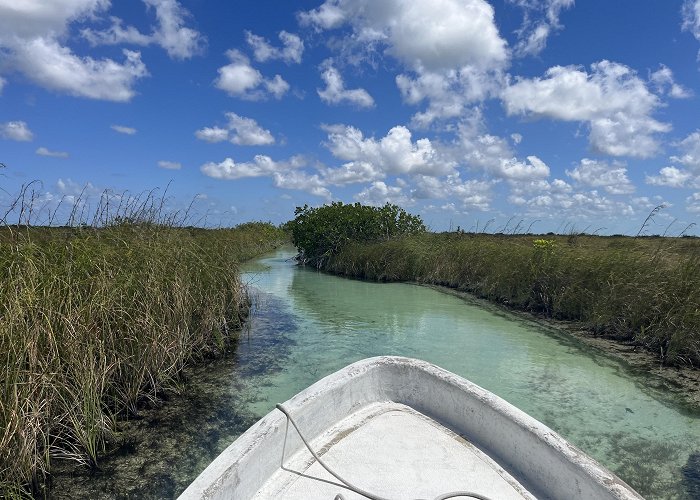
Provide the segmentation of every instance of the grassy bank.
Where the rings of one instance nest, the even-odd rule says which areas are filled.
[[[664,363],[700,366],[700,238],[633,238],[629,237],[500,235],[445,233],[421,233],[387,241],[354,243],[346,245],[322,266],[329,272],[365,279],[387,281],[413,281],[449,286],[521,310],[525,310],[553,318],[583,322],[593,333],[635,342],[656,354]]]
[[[275,247],[286,239],[282,232],[269,224],[251,223],[232,229],[207,230],[148,223],[116,223],[103,227],[56,228],[0,227],[0,443],[0,497],[41,495],[54,458],[70,458],[94,467],[112,436],[115,419],[135,414],[143,401],[156,398],[161,390],[175,385],[185,364],[222,352],[235,335],[247,311],[247,299],[236,264]]]

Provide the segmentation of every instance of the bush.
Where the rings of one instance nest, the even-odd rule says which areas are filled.
[[[358,203],[352,204],[344,204],[339,201],[315,209],[306,205],[295,209],[295,219],[286,224],[286,229],[291,232],[293,242],[300,252],[298,259],[304,263],[308,263],[320,268],[333,256],[343,249],[349,242],[363,242],[386,241],[399,236],[425,232],[426,229],[420,217],[409,214],[400,207],[388,203],[382,207],[365,206]]]

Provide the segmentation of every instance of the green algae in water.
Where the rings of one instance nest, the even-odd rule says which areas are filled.
[[[255,310],[248,331],[243,333],[235,355],[192,373],[185,395],[170,398],[162,411],[156,411],[139,438],[135,437],[126,456],[112,456],[101,462],[103,474],[56,478],[55,498],[89,497],[94,498],[169,498],[181,492],[216,455],[258,418],[312,383],[354,361],[371,356],[391,354],[421,358],[459,374],[493,392],[546,424],[615,472],[647,498],[700,498],[700,415],[683,410],[677,401],[622,363],[567,337],[500,311],[496,312],[428,288],[403,284],[380,284],[344,279],[296,267],[290,259],[294,251],[282,251],[251,265],[243,278],[252,286]]]

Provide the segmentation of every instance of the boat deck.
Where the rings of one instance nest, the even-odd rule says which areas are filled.
[[[442,494],[455,491],[470,491],[495,499],[531,499],[536,498],[485,453],[458,435],[410,407],[392,402],[372,403],[347,417],[309,443],[326,464],[342,477],[359,487],[380,496],[392,498],[419,498],[432,499]],[[340,492],[346,500],[365,498],[345,488],[336,478],[321,467],[307,450],[303,449],[290,457],[285,457],[284,466],[271,476],[254,497],[255,500],[271,499],[304,500],[318,499],[331,500]],[[296,432],[290,423],[287,431],[290,440],[296,437]],[[299,423],[300,429],[304,432],[303,424]]]
[[[396,499],[434,499],[456,491],[467,491],[492,500],[542,498],[588,500],[642,500],[641,496],[613,474],[542,423],[488,391],[450,372],[420,360],[389,356],[383,356],[358,361],[318,381],[289,400],[262,418],[218,456],[181,495],[181,500],[318,499],[331,500],[341,493],[347,500],[363,498],[347,489],[326,472],[305,448],[283,413],[289,413],[300,429],[311,441],[310,445],[337,474],[374,497]]]

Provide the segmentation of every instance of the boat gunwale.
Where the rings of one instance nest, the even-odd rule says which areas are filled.
[[[615,475],[541,422],[499,397],[462,377],[424,361],[396,356],[379,356],[358,361],[316,382],[284,403],[311,440],[319,435],[341,415],[346,415],[372,402],[393,401],[410,406],[460,435],[464,435],[514,476],[537,497],[552,498],[606,498],[637,500],[643,498]],[[218,456],[180,496],[180,500],[231,498],[250,499],[280,465],[281,441],[286,430],[286,417],[275,408],[252,426]],[[291,454],[301,449],[302,443],[290,435],[287,447]],[[534,463],[532,457],[538,458],[540,463]],[[462,399],[457,405],[456,397]]]

